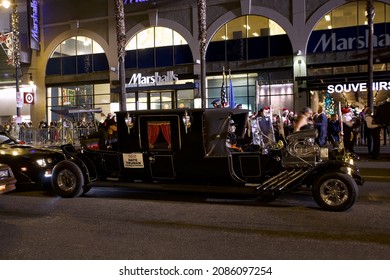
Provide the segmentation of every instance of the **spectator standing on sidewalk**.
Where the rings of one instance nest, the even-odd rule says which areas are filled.
[[[351,108],[347,107],[341,109],[342,114],[343,130],[343,140],[345,151],[352,154],[353,155],[355,154],[354,149],[354,141],[353,136],[354,138],[353,129],[354,122],[353,118],[353,114]]]
[[[332,114],[328,122],[328,139],[332,144],[333,146],[337,146],[340,141],[340,137],[341,129],[338,115],[336,114]]]
[[[321,104],[318,109],[318,113],[316,118],[315,119],[315,126],[318,132],[318,136],[316,139],[317,143],[322,147],[326,146],[326,141],[328,126],[328,119],[325,113],[324,108]]]
[[[368,152],[370,156],[374,159],[378,159],[379,158],[380,150],[380,125],[376,124],[371,110],[368,106],[364,111],[365,119],[365,130],[367,141]]]

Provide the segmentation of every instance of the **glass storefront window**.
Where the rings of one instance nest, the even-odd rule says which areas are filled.
[[[270,81],[266,80],[261,80],[261,76],[272,76],[268,73],[251,73],[247,74],[243,74],[231,75],[234,97],[234,104],[242,104],[243,108],[254,111],[257,106],[260,108],[264,106],[268,106],[272,105],[275,110],[280,110],[283,108],[293,108],[294,95],[293,90],[293,84],[271,79]],[[222,75],[214,76],[207,77],[207,98],[206,105],[210,108],[212,107],[211,102],[217,98],[221,98]],[[275,79],[281,77],[287,77],[286,80],[292,80],[292,75],[293,74],[289,72],[282,71],[275,74]],[[226,96],[229,98],[229,91],[230,79],[228,74],[224,83]],[[255,107],[256,84],[256,80],[260,81],[258,90],[259,98],[259,103]],[[286,76],[290,75],[291,77]]]
[[[92,41],[90,38],[82,36],[78,36],[77,39],[77,47],[76,45],[77,50],[77,54],[79,55],[92,54]]]
[[[110,110],[110,84],[98,84],[96,85],[80,85],[74,86],[52,87],[47,88],[47,101],[46,99],[48,121],[58,121],[62,117],[64,117],[52,112],[51,109],[61,109],[69,107],[78,108],[102,108],[103,112],[107,114]],[[76,117],[75,121],[78,122],[78,116],[74,116]]]
[[[273,36],[277,35],[286,34],[286,32],[275,22],[267,18],[259,16],[250,16],[242,16],[232,20],[223,26],[216,32],[211,41],[213,42],[218,41],[247,38],[265,36]]]
[[[131,50],[152,48],[156,47],[169,46],[186,45],[187,43],[185,39],[181,35],[175,31],[169,28],[161,27],[151,27],[137,33],[126,45],[126,50]]]
[[[136,110],[136,95],[133,91],[133,93],[127,93],[126,106],[127,110]]]
[[[48,61],[46,69],[46,75],[68,75],[88,73],[102,71],[108,71],[109,67],[107,58],[101,46],[96,42],[90,38],[83,36],[75,36],[77,37],[72,37],[65,40],[55,48]]]
[[[173,45],[177,46],[180,45],[186,45],[187,43],[185,39],[178,33],[177,32],[173,32]]]
[[[227,23],[227,31],[226,36],[227,36],[226,40],[247,38],[247,30],[251,28],[250,27],[247,23],[247,17],[240,17],[238,18],[233,20]]]
[[[270,32],[269,19],[264,17],[254,16],[248,16],[248,27],[249,27],[247,36],[249,37],[247,38],[254,37],[265,36],[270,34]]]
[[[355,26],[360,26],[367,25],[367,1],[358,1],[356,2],[352,2],[341,6],[333,10],[322,18],[313,30],[322,30],[339,28]],[[380,2],[374,1],[373,3],[375,12],[374,23],[382,23],[390,21],[389,6]]]
[[[147,110],[148,108],[148,94],[144,92],[142,92],[138,94],[138,109],[141,110]]]
[[[149,28],[140,32],[136,35],[137,45],[137,49],[153,48],[155,44],[154,39],[154,28]]]
[[[227,26],[228,25],[225,25],[219,29],[214,35],[211,40],[211,42],[226,40],[227,40],[227,35],[226,37],[227,30],[226,32]]]
[[[76,41],[76,37],[73,37],[66,40],[61,43],[61,53],[63,57],[73,56],[77,55]]]
[[[160,27],[155,27],[155,47],[170,46],[174,45],[173,44],[173,34],[171,29]]]
[[[177,107],[180,108],[194,108],[194,90],[178,90],[177,93]]]
[[[127,54],[126,57],[125,68],[135,68],[139,69],[144,68],[150,68],[171,67],[175,65],[188,64],[193,63],[193,58],[191,50],[185,39],[178,33],[170,28],[160,27],[151,27],[141,31],[131,38],[126,45],[125,49]]]

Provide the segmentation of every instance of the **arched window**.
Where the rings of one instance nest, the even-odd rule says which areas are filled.
[[[46,71],[46,75],[61,75],[80,74],[101,71],[107,71],[109,67],[107,58],[101,46],[93,40],[84,36],[76,36],[65,40],[56,47],[48,61]]]
[[[314,30],[321,30],[341,28],[350,27],[354,27],[358,26],[367,25],[367,1],[359,1],[355,2],[352,2],[341,6],[331,11],[327,14],[319,21]],[[375,24],[390,22],[390,5],[380,2],[374,1],[373,5],[375,10],[374,23]]]
[[[125,61],[126,68],[148,68],[172,66],[182,64],[187,64],[193,62],[192,54],[189,46],[185,39],[177,32],[169,28],[161,27],[151,27],[137,33],[134,37],[133,36],[126,46],[126,56]]]
[[[221,27],[213,36],[207,50],[206,60],[210,62],[213,61],[229,61],[246,60],[266,58],[273,56],[292,55],[292,47],[286,32],[275,22],[265,17],[253,15],[245,15],[232,20]]]

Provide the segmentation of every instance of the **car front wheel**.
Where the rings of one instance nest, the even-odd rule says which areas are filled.
[[[317,204],[323,209],[329,211],[342,211],[346,210],[352,206],[356,200],[358,195],[358,188],[356,183],[351,176],[342,173],[332,172],[334,173],[325,174],[321,176],[314,182],[313,187],[313,197]]]
[[[84,177],[82,171],[79,166],[75,163],[71,161],[62,161],[57,164],[53,170],[52,179],[52,187],[55,192],[59,195],[67,198],[80,196],[83,192],[84,181]]]

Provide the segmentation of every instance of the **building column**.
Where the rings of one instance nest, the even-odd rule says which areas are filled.
[[[307,43],[311,30],[307,30],[306,21],[307,17],[306,12],[306,0],[296,0],[292,1],[293,29],[293,34],[289,34],[292,45],[293,51],[293,71],[294,79],[299,76],[307,76],[306,53]],[[306,89],[306,82],[294,82],[294,92],[295,96],[294,101],[294,111],[300,111],[304,107],[308,105],[307,102],[307,97],[310,93]]]

